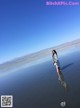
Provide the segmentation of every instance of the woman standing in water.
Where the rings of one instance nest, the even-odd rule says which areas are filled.
[[[52,50],[52,54],[53,62],[56,68],[57,73],[59,78],[59,81],[62,83],[60,84],[64,86],[63,87],[67,90],[67,84],[64,79],[63,75],[60,68],[60,64],[58,58],[58,56],[56,50]]]
[[[56,71],[59,72],[60,70],[60,65],[58,60],[58,56],[56,50],[52,50],[52,52],[53,62],[56,67]]]

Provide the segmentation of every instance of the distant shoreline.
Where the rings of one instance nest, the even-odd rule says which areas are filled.
[[[76,40],[62,44],[55,47],[49,48],[39,51],[38,52],[23,56],[10,61],[6,62],[2,64],[0,64],[0,72],[2,72],[10,70],[16,68],[14,67],[19,67],[24,65],[27,64],[28,64],[39,59],[47,57],[51,55],[52,55],[52,50],[55,49],[58,51],[61,51],[69,49],[73,47],[74,48],[79,47],[80,49],[80,39],[78,39]]]

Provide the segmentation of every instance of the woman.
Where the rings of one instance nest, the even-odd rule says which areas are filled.
[[[56,67],[57,72],[61,71],[60,70],[60,65],[58,60],[58,56],[56,50],[52,50],[52,55],[54,64]]]
[[[52,54],[54,65],[57,65],[58,61],[58,56],[56,50],[54,50],[53,49]]]
[[[59,62],[58,57],[56,50],[53,50],[52,53],[53,61],[56,68],[57,73],[59,78],[59,80],[66,90],[68,89],[67,84],[65,81],[61,71]]]

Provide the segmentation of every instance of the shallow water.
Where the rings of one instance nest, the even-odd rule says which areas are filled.
[[[68,53],[62,54],[61,55],[59,58],[61,68],[63,77],[64,77],[64,80],[67,84],[68,85],[68,89],[66,90],[58,79],[59,79],[55,68],[52,61],[51,56],[49,60],[45,60],[45,61],[41,63],[41,62],[33,66],[30,66],[26,68],[10,73],[6,74],[2,76],[0,76],[0,95],[13,95],[14,101],[14,108],[61,108],[60,103],[64,101],[66,102],[66,104],[65,108],[80,108],[80,50],[73,50],[73,51]]]

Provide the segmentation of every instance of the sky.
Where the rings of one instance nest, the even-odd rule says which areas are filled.
[[[4,63],[5,62],[21,56],[36,52],[50,47],[56,46],[63,43],[74,40],[80,38],[80,6],[54,6],[46,5],[46,1],[51,1],[49,0],[0,0],[0,51],[0,63]],[[55,0],[51,0],[53,1]],[[75,0],[77,1],[79,0]]]

